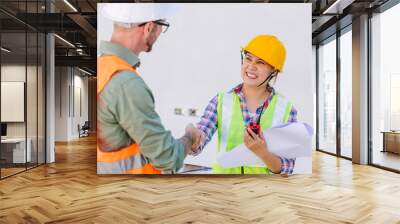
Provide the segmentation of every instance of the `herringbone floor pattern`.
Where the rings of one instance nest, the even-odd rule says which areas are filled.
[[[40,167],[7,179],[0,181],[0,223],[374,223],[400,223],[400,175],[367,166],[353,165],[348,161],[317,152],[313,156],[313,174],[285,178],[278,176],[161,176],[146,177],[130,176],[96,176],[95,154],[95,137],[89,137],[82,140],[65,144],[57,144],[56,151],[57,163]]]

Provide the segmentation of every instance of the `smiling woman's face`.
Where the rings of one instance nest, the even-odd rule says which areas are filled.
[[[248,52],[244,53],[243,63],[241,69],[241,76],[244,84],[250,86],[255,86],[255,87],[259,85],[266,80],[269,75],[274,71],[273,67],[267,63],[263,60],[255,56]],[[266,83],[263,84],[266,85]]]

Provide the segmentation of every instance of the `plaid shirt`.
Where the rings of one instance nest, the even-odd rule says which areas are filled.
[[[206,144],[210,141],[217,129],[217,114],[218,96],[216,96],[211,99],[203,114],[199,123],[197,123],[197,128],[202,131],[206,135],[206,139],[201,145],[201,150],[203,149]],[[238,85],[229,92],[235,92],[239,96],[242,112],[244,119],[245,127],[252,121],[256,122],[261,113],[262,105],[259,106],[256,110],[256,112],[253,116],[249,113],[242,89],[242,84]],[[294,167],[295,163],[295,159],[291,159],[279,157],[281,161],[281,174],[292,174]],[[297,111],[293,106],[290,113],[288,122],[297,122]],[[275,89],[271,88],[272,93],[268,99],[268,102],[270,102],[275,94]],[[199,153],[202,151],[197,152]]]

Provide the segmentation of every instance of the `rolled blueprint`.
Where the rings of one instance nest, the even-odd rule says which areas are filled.
[[[263,132],[269,151],[278,156],[288,158],[311,157],[312,145],[313,128],[306,123],[298,122],[293,122],[267,129]],[[254,166],[265,167],[265,164],[249,149],[243,144],[242,144],[228,152],[223,153],[217,157],[218,163],[225,168],[241,166]]]

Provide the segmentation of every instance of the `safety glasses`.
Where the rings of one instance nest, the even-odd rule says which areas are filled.
[[[157,20],[155,21],[151,21],[154,23],[161,26],[162,28],[162,33],[165,33],[168,29],[170,25],[169,23],[164,20]],[[138,25],[139,27],[144,26],[147,22],[145,23],[141,23],[143,24]]]

